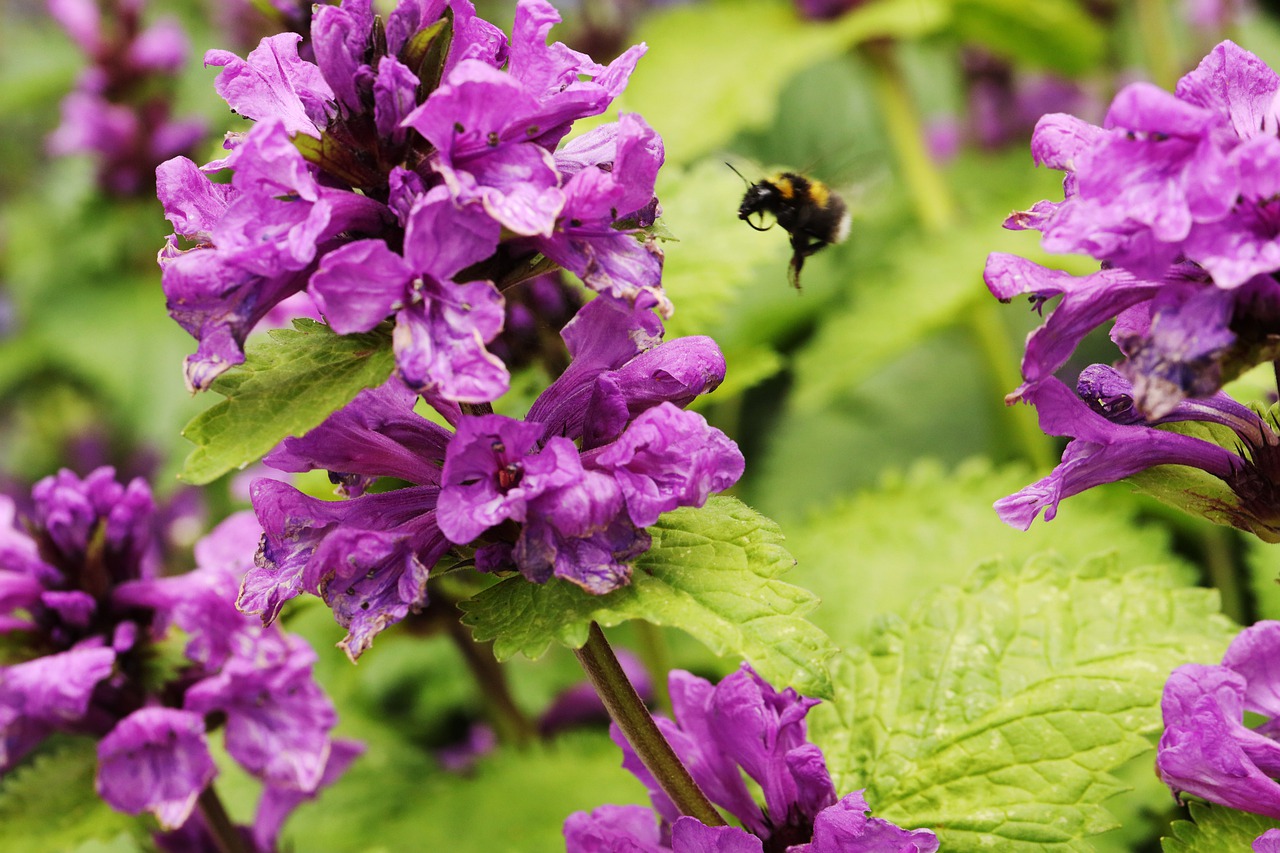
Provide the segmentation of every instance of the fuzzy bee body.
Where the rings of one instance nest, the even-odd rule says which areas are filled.
[[[806,258],[828,245],[841,242],[847,237],[850,229],[850,213],[843,199],[823,183],[792,172],[783,172],[750,185],[739,207],[739,217],[757,230],[769,230],[750,221],[750,216],[771,214],[780,226],[789,233],[793,254],[789,269],[789,280],[798,290],[800,273]]]

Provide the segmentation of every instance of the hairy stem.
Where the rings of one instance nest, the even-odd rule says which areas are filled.
[[[211,783],[200,794],[197,801],[197,807],[205,821],[218,853],[252,853],[241,834],[232,821]]]
[[[708,826],[722,826],[726,823],[694,781],[659,730],[625,674],[599,626],[593,622],[585,645],[575,652],[587,676],[612,718],[642,762],[682,814],[691,816]]]

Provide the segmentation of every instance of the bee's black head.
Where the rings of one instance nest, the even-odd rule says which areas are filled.
[[[769,181],[763,180],[750,186],[743,198],[738,211],[739,218],[745,221],[754,229],[760,231],[768,230],[768,227],[763,227],[750,221],[752,215],[760,214],[762,224],[764,213],[777,213],[781,198],[781,193],[777,186]]]

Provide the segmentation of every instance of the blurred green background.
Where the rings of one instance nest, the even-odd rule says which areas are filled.
[[[1022,340],[1038,320],[1024,305],[998,306],[980,277],[988,251],[1009,251],[1084,273],[1088,259],[1045,258],[1034,235],[1001,229],[1007,214],[1060,194],[1060,174],[1033,166],[1027,145],[1037,114],[1067,110],[1097,123],[1116,88],[1138,78],[1170,85],[1223,37],[1231,37],[1273,64],[1280,59],[1280,26],[1265,8],[1245,3],[1079,0],[874,0],[829,21],[805,21],[786,0],[695,2],[583,0],[560,5],[566,21],[552,35],[604,62],[638,40],[650,45],[616,111],[641,113],[665,137],[667,161],[658,183],[668,241],[664,282],[677,308],[667,335],[711,334],[727,354],[728,380],[699,410],[741,444],[748,463],[735,495],[781,523],[799,566],[787,579],[824,597],[814,618],[840,645],[854,646],[880,613],[901,612],[917,594],[998,556],[1017,560],[1046,547],[1077,558],[1105,549],[1160,555],[1192,581],[1219,585],[1227,613],[1241,620],[1280,613],[1267,555],[1232,534],[1177,517],[1119,485],[1066,503],[1058,521],[1023,534],[1000,525],[989,503],[1046,473],[1062,448],[1039,433],[1031,410],[1005,408],[1002,397],[1017,385]],[[191,447],[179,435],[184,423],[214,401],[185,393],[180,365],[195,343],[166,316],[155,257],[170,230],[154,197],[117,198],[98,191],[88,158],[50,158],[44,143],[85,60],[37,2],[8,0],[0,37],[0,290],[0,487],[17,494],[59,468],[114,464],[124,474],[147,474],[164,498],[180,492],[175,475]],[[285,836],[296,851],[537,851],[561,849],[560,824],[570,811],[645,799],[599,724],[519,750],[498,750],[461,772],[443,769],[436,751],[463,738],[486,714],[460,653],[450,638],[400,627],[385,634],[355,668],[332,645],[342,636],[322,604],[297,602],[285,619],[320,650],[319,679],[339,703],[340,733],[366,740],[369,752],[341,782],[290,822]],[[0,850],[144,850],[133,822],[92,804],[92,758],[70,740],[0,785]],[[855,213],[851,238],[810,258],[798,293],[786,283],[790,250],[781,229],[758,234],[736,218],[744,187],[726,160],[752,180],[782,168],[799,169],[837,188]],[[221,132],[244,125],[217,97],[198,58],[207,47],[251,48],[225,24],[267,35],[269,24],[219,4],[185,0],[148,11],[180,16],[195,49],[175,93],[177,112],[206,115],[213,130],[203,153],[215,157]],[[516,660],[510,666],[516,700],[534,718],[581,676],[571,653],[555,649],[538,662]],[[1139,766],[1124,828],[1098,849],[1149,849],[1170,803]],[[682,634],[661,635],[666,660],[709,676],[732,668]],[[230,476],[203,491],[209,522],[246,506],[243,483]],[[234,814],[246,820],[256,796],[251,779],[228,775],[218,783]],[[1106,338],[1089,342],[1076,365],[1114,358]],[[508,26],[513,3],[477,3],[485,17]],[[655,646],[625,627],[613,633],[620,645]],[[30,790],[57,790],[67,799],[33,804]],[[1206,24],[1206,5],[1224,10]]]

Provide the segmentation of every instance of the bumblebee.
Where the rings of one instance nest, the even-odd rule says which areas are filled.
[[[772,214],[777,224],[789,233],[793,254],[789,268],[789,280],[796,289],[800,289],[799,277],[806,258],[828,245],[841,242],[849,235],[851,216],[842,198],[823,183],[792,172],[783,172],[749,185],[738,211],[738,216],[756,230],[765,231],[773,226],[758,225],[749,218],[759,213],[762,223],[765,213]]]

